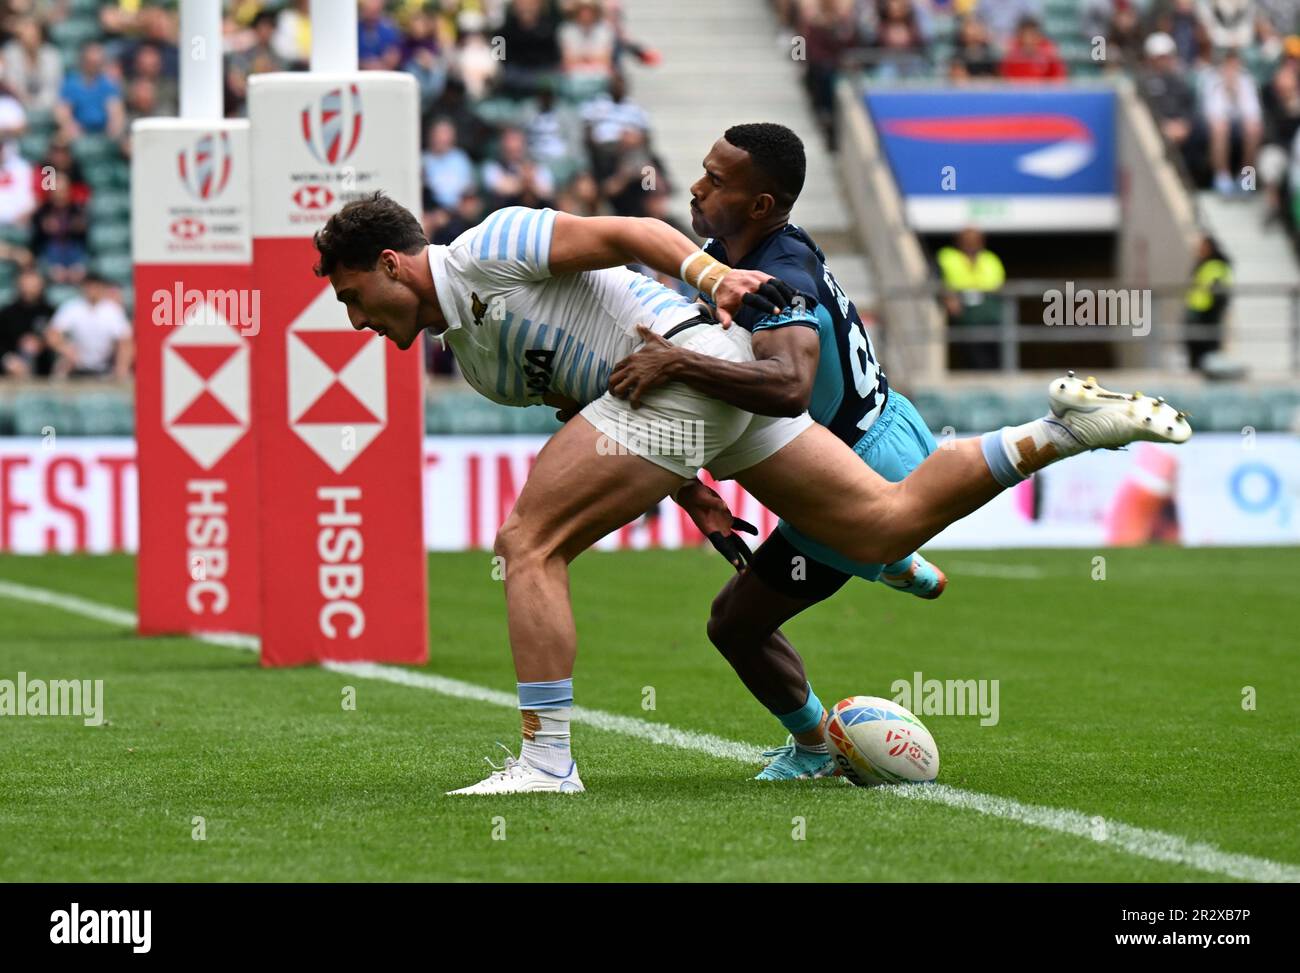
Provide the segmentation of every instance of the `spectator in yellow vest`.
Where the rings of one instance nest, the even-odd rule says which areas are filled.
[[[1202,369],[1206,355],[1220,350],[1222,321],[1230,301],[1228,290],[1234,284],[1230,260],[1212,236],[1205,235],[1199,240],[1192,284],[1186,294],[1187,324],[1214,326],[1213,337],[1190,337],[1185,342],[1193,369]]]
[[[994,295],[1002,288],[1006,278],[1004,267],[998,256],[986,248],[984,235],[976,227],[968,227],[958,232],[953,245],[942,247],[936,256],[944,287],[943,301],[947,311],[949,327],[970,326],[995,326],[999,324],[1002,312],[1002,299]],[[999,345],[995,342],[961,342],[951,345],[950,366],[957,369],[997,369],[1000,365]]]

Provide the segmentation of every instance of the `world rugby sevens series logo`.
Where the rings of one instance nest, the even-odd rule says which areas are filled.
[[[318,161],[330,165],[338,165],[347,161],[358,144],[362,128],[362,116],[361,103],[357,86],[353,84],[328,91],[320,99],[305,106],[301,114],[302,135],[309,150]]]
[[[200,200],[210,200],[220,195],[228,183],[232,166],[232,156],[229,137],[225,132],[204,134],[188,147],[178,152],[178,168],[181,181],[191,195]]]

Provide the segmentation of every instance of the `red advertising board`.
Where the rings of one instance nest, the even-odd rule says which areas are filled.
[[[312,234],[343,204],[379,189],[418,212],[418,95],[410,76],[377,72],[364,75],[277,74],[257,76],[250,85],[249,111],[253,134],[254,196],[254,282],[262,301],[262,330],[253,343],[253,403],[259,476],[262,595],[262,663],[275,666],[329,660],[421,663],[427,659],[427,592],[422,515],[422,369],[418,351],[403,352],[373,333],[353,331],[327,280],[315,276]]]
[[[259,605],[256,471],[252,438],[250,340],[259,331],[259,304],[252,286],[247,122],[147,119],[133,126],[132,232],[135,261],[136,424],[139,472],[138,616],[140,632],[258,631]]]

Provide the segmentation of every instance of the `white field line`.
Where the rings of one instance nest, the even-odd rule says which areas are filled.
[[[1139,858],[1187,867],[1210,874],[1249,881],[1300,883],[1300,866],[1226,851],[1207,843],[1193,842],[1176,835],[1130,825],[1073,810],[1024,804],[1012,799],[938,785],[882,788],[878,791],[898,800],[915,800],[944,805],[1108,845]],[[573,718],[594,727],[643,740],[750,763],[761,762],[761,749],[750,745],[594,709],[574,707]],[[321,668],[359,678],[377,680],[511,709],[518,705],[515,695],[412,669],[377,664],[324,662]],[[132,612],[40,588],[0,581],[0,596],[56,608],[112,625],[135,626],[136,616]],[[210,644],[255,651],[258,639],[245,635],[199,634],[191,637]]]

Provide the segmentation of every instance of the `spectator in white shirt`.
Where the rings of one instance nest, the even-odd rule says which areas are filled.
[[[1216,49],[1238,49],[1250,45],[1254,38],[1256,13],[1254,0],[1198,0],[1198,15],[1209,36],[1211,42]]]
[[[32,167],[14,147],[0,144],[0,225],[13,226],[27,226],[37,204]]]
[[[1239,54],[1233,49],[1222,55],[1221,63],[1207,78],[1202,98],[1202,110],[1210,133],[1211,161],[1215,175],[1215,189],[1224,195],[1231,195],[1239,191],[1239,185],[1230,171],[1231,146],[1234,138],[1241,144],[1241,166],[1254,166],[1262,134],[1262,114],[1257,88],[1251,76],[1243,69]]]
[[[422,165],[425,187],[432,196],[436,206],[449,210],[454,209],[466,192],[475,188],[475,174],[473,164],[468,156],[456,143],[457,133],[454,125],[449,119],[437,119],[429,130],[429,147],[422,157]]]
[[[4,74],[3,79],[24,102],[28,110],[45,112],[53,110],[57,103],[64,72],[62,59],[55,47],[44,40],[42,26],[33,18],[18,18],[13,25],[13,36],[3,47]]]
[[[617,39],[616,32],[606,18],[601,0],[575,0],[570,9],[571,19],[565,21],[559,29],[558,37],[564,73],[574,81],[591,83],[607,81],[614,74],[614,58]]]
[[[53,371],[56,376],[78,375],[111,376],[121,379],[129,376],[134,352],[130,324],[121,305],[107,281],[92,274],[85,278],[79,296],[68,299],[56,311],[50,323],[48,334],[49,345],[57,356]]]

